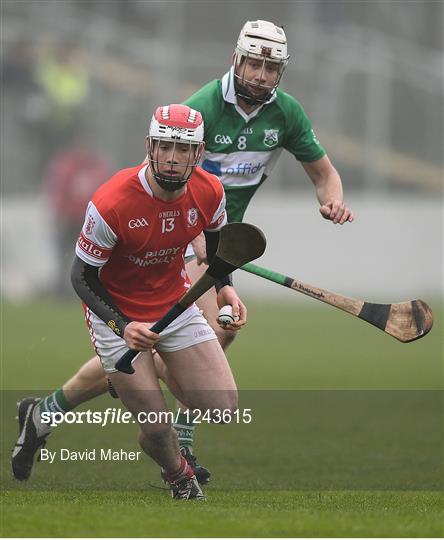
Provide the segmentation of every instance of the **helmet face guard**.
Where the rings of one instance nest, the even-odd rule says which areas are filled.
[[[280,82],[283,73],[288,63],[287,42],[283,29],[267,21],[248,21],[241,30],[235,51],[234,74],[235,93],[249,104],[253,105],[265,103],[273,96]],[[261,71],[258,79],[263,80],[263,76],[268,64],[276,64],[276,76],[272,83],[268,84],[247,80],[245,74],[249,60],[253,60],[261,63]],[[250,87],[256,87],[260,92],[251,92]]]
[[[269,85],[246,80],[245,75],[248,60],[253,59],[262,63],[260,75],[261,80],[266,67],[266,63],[271,61],[265,56],[253,55],[247,52],[244,53],[236,50],[236,55],[234,75],[235,93],[250,105],[266,103],[273,95],[279,85],[282,75],[289,60],[277,62],[278,66],[276,73],[276,77],[273,84]],[[249,89],[247,85],[255,87],[263,91],[259,94],[253,94]]]
[[[204,143],[185,142],[152,136],[148,138],[148,160],[152,174],[157,183],[166,191],[175,191],[181,188],[186,184],[194,169],[199,163],[204,147]],[[161,145],[169,142],[170,148],[168,161],[160,161],[159,156]],[[188,154],[186,163],[183,163],[182,157],[185,152],[184,147],[188,147]]]
[[[202,117],[200,113],[184,105],[171,105],[157,108],[151,122],[148,137],[148,161],[151,172],[155,180],[162,189],[172,192],[180,189],[185,186],[195,167],[199,164],[204,147],[203,136],[204,130]],[[168,158],[160,157],[165,153]]]

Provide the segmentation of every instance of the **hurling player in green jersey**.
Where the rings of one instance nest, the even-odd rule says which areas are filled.
[[[231,68],[221,79],[209,82],[184,102],[202,113],[205,125],[204,132],[205,147],[202,164],[203,168],[219,177],[225,188],[228,221],[241,221],[253,195],[270,174],[282,150],[286,149],[301,163],[314,185],[321,215],[335,224],[342,224],[353,221],[353,214],[344,203],[341,179],[313,132],[310,120],[297,100],[277,87],[288,62],[287,41],[284,30],[269,21],[248,21],[242,29],[233,55]],[[197,260],[188,263],[187,270],[192,280],[198,279],[205,269],[205,254],[202,241],[198,239],[192,243]],[[212,325],[217,316],[217,306],[214,300],[214,293],[210,291],[199,302]],[[226,348],[234,338],[234,333],[216,329],[222,346]]]
[[[288,62],[287,40],[283,29],[268,21],[248,21],[242,29],[233,55],[231,68],[221,79],[208,83],[187,100],[186,104],[202,113],[205,126],[204,140],[206,145],[201,167],[219,176],[224,186],[228,221],[241,221],[250,201],[257,189],[269,176],[282,150],[286,149],[300,162],[314,185],[321,217],[341,225],[354,220],[351,210],[344,203],[341,179],[313,132],[311,123],[298,101],[277,88]],[[107,382],[98,357],[94,357],[82,366],[78,372],[59,389],[42,399],[27,398],[19,404],[20,439],[23,450],[21,468],[26,471],[26,479],[31,474],[34,458],[50,433],[50,427],[41,423],[40,414],[47,411],[68,411],[108,390]],[[210,472],[196,463],[193,448],[194,427],[189,415],[179,415],[176,426],[182,453],[193,468],[199,483],[208,483]],[[227,348],[233,340],[237,330],[235,326],[221,327],[217,324],[218,306],[216,300],[216,293],[214,289],[205,294],[197,303],[214,329],[223,348]],[[187,271],[193,283],[206,270],[204,243],[197,238],[193,243],[194,254],[190,249]],[[166,367],[156,354],[158,374],[165,378]],[[32,413],[32,425],[24,420]]]
[[[352,212],[344,205],[341,181],[339,176],[313,132],[310,120],[297,100],[279,89],[278,85],[288,61],[286,38],[283,29],[267,21],[253,21],[245,24],[240,34],[230,70],[221,79],[209,82],[184,102],[202,113],[205,124],[205,151],[202,165],[204,169],[217,175],[224,185],[227,199],[228,219],[232,221],[242,220],[248,204],[255,192],[270,174],[282,150],[286,149],[301,163],[314,184],[322,216],[340,224],[353,220]]]

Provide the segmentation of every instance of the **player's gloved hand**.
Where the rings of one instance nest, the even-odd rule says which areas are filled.
[[[192,240],[191,242],[196,258],[197,265],[199,266],[204,263],[204,264],[208,264],[206,252],[206,242],[204,234],[200,233],[197,237]]]
[[[236,293],[234,287],[228,285],[223,287],[220,290],[217,295],[217,303],[220,308],[227,305],[232,305],[233,315],[235,318],[239,317],[238,320],[226,326],[219,324],[223,329],[237,331],[247,323],[247,309]]]
[[[319,210],[322,216],[326,219],[331,221],[335,224],[339,224],[342,225],[346,222],[353,222],[354,216],[351,210],[346,206],[342,200],[333,200],[327,202],[321,206]]]
[[[150,331],[147,323],[131,321],[125,328],[123,337],[127,345],[130,349],[143,351],[150,350],[153,346],[160,338],[159,334],[154,333]]]

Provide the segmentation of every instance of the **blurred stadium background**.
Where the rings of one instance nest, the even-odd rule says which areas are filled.
[[[243,1],[207,2],[200,1],[88,0],[3,0],[1,4],[2,74],[2,125],[1,150],[2,214],[2,296],[14,301],[53,291],[70,296],[68,277],[58,254],[62,240],[65,261],[72,257],[72,246],[61,233],[65,209],[54,215],[54,177],[82,159],[94,161],[92,176],[133,165],[144,158],[144,137],[152,110],[160,103],[180,101],[211,79],[220,77],[228,68],[238,33],[245,20],[263,18],[285,25],[291,57],[281,88],[299,99],[310,116],[318,136],[343,177],[347,201],[359,217],[353,225],[339,229],[319,218],[313,189],[302,168],[284,154],[274,174],[262,188],[245,219],[262,227],[270,242],[262,264],[302,280],[340,292],[396,301],[419,295],[442,296],[443,69],[443,3],[438,1],[286,1],[263,2]],[[261,294],[284,300],[289,294],[275,285],[261,282]],[[257,277],[238,275],[244,295],[257,292]],[[76,185],[88,189],[87,180],[81,183],[82,171],[78,171]],[[56,285],[61,267],[65,282]]]

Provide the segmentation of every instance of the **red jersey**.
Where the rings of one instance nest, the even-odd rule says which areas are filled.
[[[97,190],[88,206],[84,224],[76,248],[76,255],[90,265],[101,267],[100,280],[122,312],[132,320],[153,322],[161,318],[180,298],[191,285],[185,270],[184,254],[187,244],[204,230],[216,231],[226,224],[225,199],[223,187],[217,177],[197,167],[188,181],[185,193],[173,201],[163,201],[155,198],[145,176],[147,164],[121,170]]]

